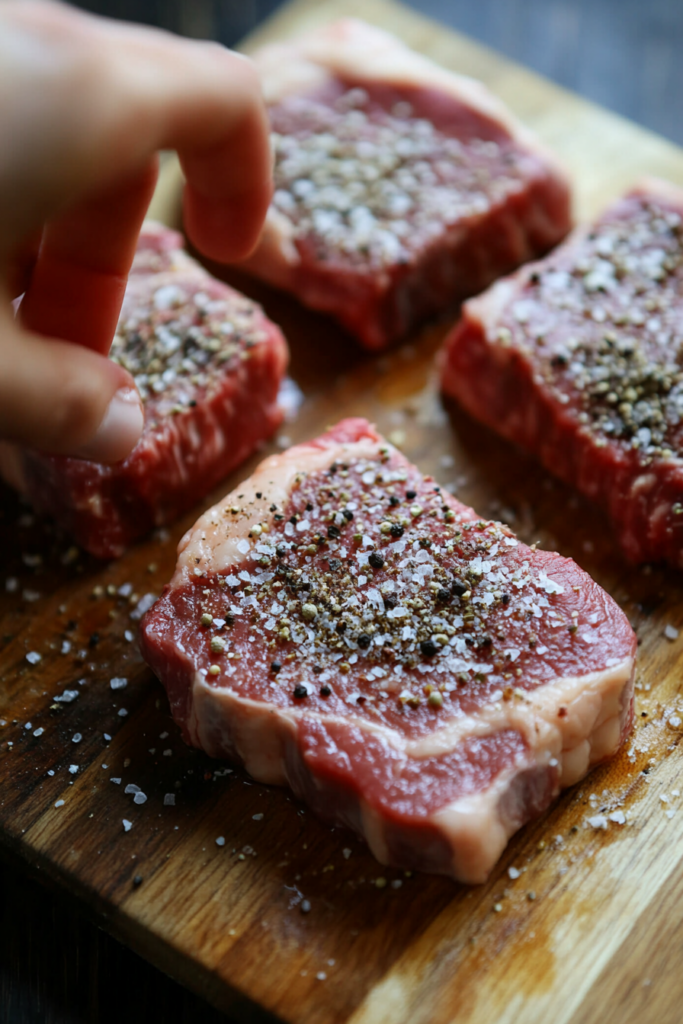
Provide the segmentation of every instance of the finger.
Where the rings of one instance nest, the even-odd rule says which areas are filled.
[[[116,462],[126,457],[139,439],[143,424],[143,409],[131,375],[110,360],[83,347],[21,331],[5,312],[0,317],[0,438],[53,453],[72,455],[101,462]]]
[[[272,165],[267,114],[260,97],[260,88],[254,68],[242,62],[234,72],[237,87],[248,90],[257,100],[244,104],[244,110],[235,118],[230,135],[222,139],[218,145],[205,150],[198,148],[180,154],[180,161],[187,180],[184,192],[184,218],[186,230],[195,245],[209,257],[226,262],[246,258],[257,244],[272,195]]]
[[[176,148],[188,178],[188,219],[193,242],[213,258],[239,259],[255,242],[270,199],[271,180],[267,125],[257,74],[247,60],[217,45],[178,39],[158,31],[101,20],[55,4],[24,3],[0,5],[3,29],[0,33],[0,93],[11,87],[12,95],[23,97],[19,113],[0,109],[0,128],[5,136],[17,139],[10,160],[0,161],[0,222],[10,226],[9,237],[16,240],[63,209],[145,164],[150,154],[161,148]]]
[[[158,166],[155,158],[139,171],[76,206],[47,225],[30,281],[20,308],[21,323],[28,329],[46,336],[70,341],[107,355],[117,325],[129,271],[133,260],[138,235],[156,184]]]

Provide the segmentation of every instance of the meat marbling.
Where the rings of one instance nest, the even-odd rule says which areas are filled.
[[[294,294],[306,305],[332,313],[370,349],[380,349],[403,335],[429,315],[481,290],[497,277],[554,246],[570,228],[569,186],[554,157],[479,83],[441,68],[383,31],[356,20],[340,20],[291,42],[266,47],[255,54],[269,108],[275,157],[275,194],[261,242],[245,268]]]
[[[142,230],[110,356],[133,374],[144,402],[145,421],[142,438],[128,459],[116,465],[106,465],[33,451],[3,448],[0,468],[11,483],[23,491],[37,509],[54,517],[89,552],[103,558],[119,556],[130,543],[153,528],[170,522],[193,505],[276,429],[282,419],[277,395],[287,362],[287,348],[281,333],[256,304],[214,278],[182,250],[182,236],[171,230],[148,221]]]
[[[444,348],[442,387],[474,416],[536,456],[550,470],[600,504],[608,513],[623,551],[630,561],[664,560],[683,568],[683,190],[650,178],[608,209],[596,222],[581,228],[543,261],[530,265],[464,305],[462,321],[455,327]]]
[[[326,821],[349,826],[366,839],[380,862],[445,874],[466,882],[484,881],[514,830],[544,810],[556,795],[618,749],[632,724],[635,635],[616,603],[571,560],[526,547],[502,524],[482,520],[422,474],[364,420],[344,420],[325,435],[263,461],[252,476],[201,517],[181,541],[175,576],[141,623],[142,654],[166,687],[172,711],[187,741],[214,756],[237,760],[259,781],[288,785]]]

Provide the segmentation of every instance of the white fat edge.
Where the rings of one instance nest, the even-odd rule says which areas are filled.
[[[459,881],[469,884],[479,884],[486,881],[491,870],[498,860],[515,829],[505,825],[500,812],[500,802],[517,771],[516,767],[499,775],[487,790],[459,798],[433,813],[428,820],[447,840],[452,852],[452,874]]]
[[[400,750],[405,750],[406,740],[396,730],[355,715],[337,715],[320,713],[305,707],[283,707],[267,701],[242,696],[228,686],[219,686],[208,684],[202,672],[196,672],[192,683],[192,706],[187,725],[193,741],[211,756],[225,756],[225,747],[216,747],[215,736],[217,731],[225,733],[230,739],[230,746],[236,750],[251,775],[260,782],[283,785],[288,783],[285,767],[283,736],[294,736],[300,719],[304,717],[327,724],[340,724],[347,728],[355,727],[381,737],[388,745]]]
[[[284,452],[265,459],[246,480],[203,514],[181,540],[178,549],[178,559],[171,587],[193,577],[196,570],[209,574],[223,573],[244,560],[244,556],[236,547],[241,540],[248,539],[252,527],[258,523],[273,524],[273,514],[268,510],[273,502],[281,512],[289,499],[297,475],[326,469],[335,461],[376,458],[380,447],[390,447],[384,441],[375,442],[367,439],[359,442],[333,444],[320,448],[307,444],[298,445]],[[250,510],[248,515],[225,513],[232,506]],[[264,496],[260,499],[255,498],[257,491]]]
[[[515,696],[510,700],[482,706],[475,713],[451,720],[444,727],[416,740],[406,742],[406,752],[414,758],[421,759],[438,755],[455,749],[468,738],[488,736],[509,728],[521,734],[533,755],[560,758],[563,750],[571,750],[584,740],[589,740],[603,724],[621,712],[625,691],[630,690],[634,669],[634,659],[629,657],[614,667],[582,676],[556,679],[533,691],[516,691],[522,696]],[[559,710],[566,707],[566,715],[559,717]]]
[[[374,857],[382,864],[386,865],[390,863],[389,851],[385,836],[386,828],[386,819],[368,804],[365,799],[359,796],[358,801],[363,835]]]
[[[523,736],[531,757],[537,764],[547,764],[552,757],[558,761],[562,787],[571,785],[586,773],[593,762],[616,751],[621,730],[619,726],[612,750],[599,750],[593,758],[590,753],[598,731],[614,720],[620,721],[625,692],[633,678],[633,659],[629,658],[618,666],[582,677],[566,677],[531,692],[525,692],[522,698],[483,706],[474,714],[451,720],[444,727],[416,740],[409,740],[398,731],[360,716],[323,714],[307,708],[284,708],[266,701],[241,696],[229,687],[208,684],[202,672],[195,673],[192,691],[192,706],[187,725],[193,740],[212,756],[221,756],[212,739],[217,727],[227,720],[235,748],[252,775],[260,781],[283,784],[287,781],[282,753],[275,756],[270,749],[273,720],[290,730],[295,729],[297,720],[305,716],[327,723],[336,723],[380,736],[389,745],[413,758],[422,759],[448,753],[470,738],[492,735],[506,729],[514,730]],[[253,721],[258,723],[258,738],[254,738],[252,728]],[[567,707],[566,717],[557,717],[560,707]],[[269,742],[264,742],[261,725],[265,726]]]
[[[511,837],[520,827],[518,822],[507,820],[502,811],[504,798],[518,773],[536,765],[540,768],[558,767],[558,789],[574,784],[584,777],[591,767],[591,739],[594,734],[555,754],[548,748],[532,748],[533,761],[527,758],[518,761],[500,773],[486,790],[458,798],[432,814],[428,820],[447,838],[453,852],[453,875],[460,881],[471,884],[484,883]],[[560,682],[573,684],[579,680],[566,679]]]

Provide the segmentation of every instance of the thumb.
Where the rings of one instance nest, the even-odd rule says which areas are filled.
[[[18,323],[5,313],[0,318],[0,438],[51,453],[68,455],[108,463],[120,461],[128,455],[140,438],[144,419],[142,403],[130,373],[107,358],[84,347],[22,331]]]

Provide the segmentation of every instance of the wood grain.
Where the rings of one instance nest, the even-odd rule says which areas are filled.
[[[602,515],[455,408],[441,404],[432,363],[449,321],[430,326],[402,348],[376,359],[360,352],[337,326],[268,288],[232,272],[222,275],[260,301],[285,330],[292,348],[292,375],[305,395],[299,417],[280,431],[281,444],[310,437],[343,415],[365,414],[402,445],[408,456],[481,512],[508,521],[521,537],[572,556],[618,600],[631,619],[640,638],[637,731],[621,755],[564,796],[549,812],[514,838],[488,885],[474,888],[381,868],[355,838],[322,826],[286,792],[252,783],[243,773],[185,748],[169,716],[165,696],[129,639],[134,598],[159,591],[173,569],[175,544],[200,508],[166,534],[148,539],[117,562],[105,565],[83,556],[4,491],[0,535],[5,590],[0,597],[0,842],[82,900],[102,924],[156,964],[238,1019],[314,1024],[466,1024],[615,1022],[679,1021],[683,983],[678,966],[682,935],[675,904],[683,888],[683,808],[679,744],[683,730],[666,719],[674,710],[683,719],[679,680],[682,640],[665,640],[664,626],[683,627],[680,576],[654,568],[634,569],[623,565]],[[358,14],[390,29],[443,64],[479,76],[555,149],[577,176],[577,213],[587,217],[642,173],[657,173],[683,184],[683,152],[386,0],[296,0],[250,40],[251,46],[343,14]],[[173,160],[166,163],[152,213],[172,223],[178,216],[179,177]],[[586,818],[620,806],[628,820],[596,831]],[[253,469],[256,457],[230,478],[213,499]],[[123,790],[132,782],[148,796],[142,805]],[[71,704],[53,701],[66,688],[80,691]],[[125,689],[111,690],[113,677],[127,677]],[[175,806],[163,805],[167,792],[176,795]],[[25,658],[33,650],[42,656],[35,665]]]

